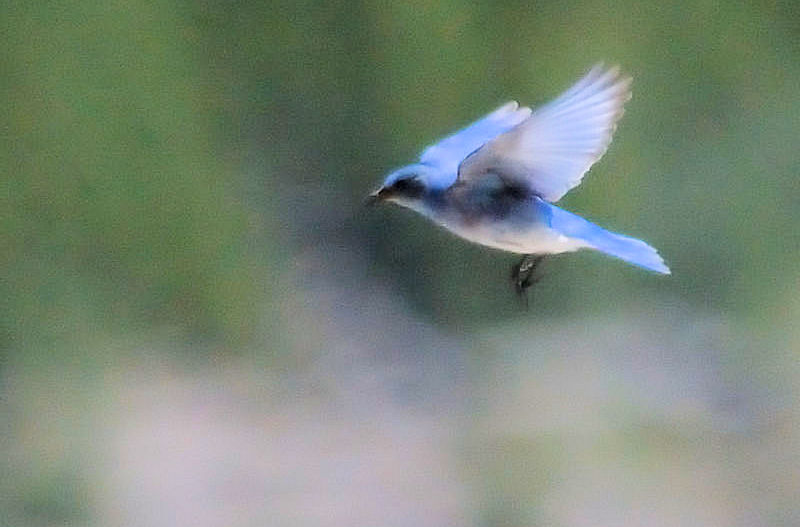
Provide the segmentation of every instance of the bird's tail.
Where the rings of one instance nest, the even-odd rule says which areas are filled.
[[[587,244],[587,246],[640,267],[664,274],[670,274],[670,270],[655,249],[643,241],[623,235],[610,232],[578,216],[546,202],[540,202],[548,212],[551,228],[567,237],[579,239]]]

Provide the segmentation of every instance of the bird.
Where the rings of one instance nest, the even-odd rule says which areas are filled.
[[[511,101],[464,128],[426,148],[417,161],[389,173],[380,187],[368,196],[368,203],[388,202],[413,210],[465,240],[522,256],[521,260],[513,266],[511,275],[515,291],[527,299],[526,290],[537,281],[533,273],[546,256],[589,248],[659,274],[672,273],[656,249],[638,239],[609,231],[575,214],[555,205],[568,191],[580,184],[584,175],[606,152],[626,102],[630,99],[632,78],[621,74],[619,67],[607,67],[600,62],[557,98],[534,110]]]

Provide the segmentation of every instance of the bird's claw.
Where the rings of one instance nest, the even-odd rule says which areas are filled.
[[[516,294],[523,300],[526,310],[529,306],[527,289],[540,281],[541,276],[534,276],[534,272],[545,256],[525,255],[519,263],[512,267],[512,279]]]

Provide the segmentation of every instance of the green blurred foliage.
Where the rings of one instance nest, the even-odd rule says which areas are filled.
[[[669,282],[653,280],[596,257],[578,257],[559,266],[558,286],[544,286],[540,295],[556,314],[570,312],[576,305],[599,306],[612,290],[674,294],[701,307],[719,306],[758,318],[797,273],[798,157],[795,147],[800,108],[792,96],[799,80],[796,11],[792,3],[663,5],[633,2],[513,3],[412,2],[386,5],[368,2],[184,3],[32,3],[9,5],[4,19],[9,37],[3,53],[7,141],[2,158],[7,188],[3,200],[5,342],[58,332],[68,318],[120,328],[164,323],[186,328],[186,335],[203,334],[241,343],[253,335],[265,299],[276,293],[271,267],[285,261],[293,243],[272,246],[292,228],[279,202],[294,190],[314,188],[338,197],[329,207],[349,208],[391,168],[411,160],[421,147],[511,97],[536,105],[555,95],[597,59],[618,61],[635,79],[635,94],[609,155],[564,203],[608,226],[647,239],[660,248],[676,272]],[[356,226],[384,262],[399,261],[409,296],[441,321],[511,314],[506,287],[476,277],[494,276],[510,262],[419,224],[419,220],[394,211]]]
[[[254,214],[242,204],[239,194],[242,184],[218,139],[226,94],[211,77],[202,52],[203,36],[188,11],[172,4],[80,2],[70,5],[32,2],[7,7],[4,19],[9,38],[3,52],[7,141],[2,157],[7,188],[4,193],[2,238],[5,279],[3,285],[5,333],[14,346],[41,345],[39,337],[62,341],[77,325],[78,331],[113,330],[166,323],[185,327],[188,334],[207,332],[236,340],[248,334],[257,317],[254,312],[263,292],[251,285],[265,265],[247,241]]]

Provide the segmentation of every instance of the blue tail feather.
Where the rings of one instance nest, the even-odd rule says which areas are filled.
[[[576,238],[585,242],[592,248],[625,261],[634,265],[663,274],[670,274],[670,270],[654,248],[640,240],[608,231],[576,215],[549,203],[542,201],[540,203],[548,213],[551,229],[571,238]]]

